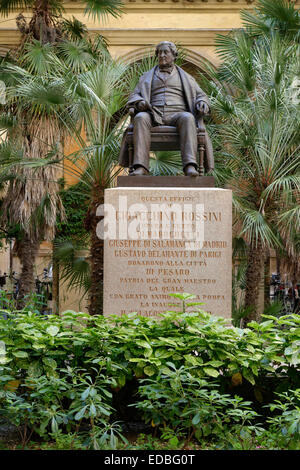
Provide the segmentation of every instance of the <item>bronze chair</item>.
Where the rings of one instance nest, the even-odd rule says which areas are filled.
[[[180,145],[179,134],[175,126],[155,126],[151,128],[151,145],[150,150],[154,151],[169,150],[167,151],[180,150]],[[205,143],[205,127],[203,119],[203,114],[199,114],[197,122],[198,159],[198,171],[200,176],[204,176],[204,165]],[[129,175],[133,170],[133,166],[132,168],[134,147],[133,142],[133,119],[136,112],[134,108],[129,108],[130,124],[127,130],[126,139],[129,155]]]

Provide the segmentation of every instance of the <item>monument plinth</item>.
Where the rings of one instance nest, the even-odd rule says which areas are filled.
[[[214,176],[201,176],[190,178],[183,176],[147,176],[147,179],[143,176],[135,176],[134,178],[126,176],[117,176],[117,187],[142,187],[146,188],[150,187],[167,188],[189,188],[187,187],[195,188],[199,187],[203,188],[214,187]]]
[[[186,292],[197,295],[195,300],[203,303],[203,309],[213,314],[229,318],[231,314],[232,238],[232,191],[212,187],[208,188],[124,187],[105,190],[105,202],[109,216],[109,228],[104,226],[104,233],[110,231],[104,243],[104,314],[127,314],[133,311],[145,316],[157,316],[164,311],[177,309],[168,305],[175,300],[167,294],[178,292]]]

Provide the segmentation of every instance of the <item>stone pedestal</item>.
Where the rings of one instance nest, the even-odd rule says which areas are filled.
[[[201,308],[215,315],[230,318],[231,314],[232,238],[232,191],[215,188],[181,188],[120,187],[105,190],[105,202],[109,219],[105,218],[104,233],[110,231],[104,243],[104,315],[137,312],[145,316],[157,316],[166,310],[178,310],[180,303],[167,294],[184,291],[198,296],[195,300],[204,304]],[[169,307],[169,303],[177,303],[178,307]]]

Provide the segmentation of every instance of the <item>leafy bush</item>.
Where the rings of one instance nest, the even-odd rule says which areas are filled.
[[[269,405],[266,406],[273,412],[275,411],[275,415],[271,416],[267,420],[269,427],[268,431],[261,436],[261,442],[274,448],[283,449],[300,450],[300,389],[298,389],[276,395],[280,398]]]
[[[259,415],[251,409],[251,402],[246,402],[238,396],[232,397],[227,394],[222,394],[216,389],[217,385],[198,378],[192,375],[193,370],[188,370],[183,365],[177,370],[173,363],[168,362],[162,369],[161,373],[154,379],[146,379],[141,382],[146,384],[139,387],[139,395],[144,399],[133,406],[142,410],[146,421],[151,421],[152,426],[160,425],[170,427],[177,433],[188,435],[187,444],[194,435],[199,440],[203,437],[210,436],[219,438],[229,430],[240,433],[245,431],[244,427]],[[260,431],[259,427],[251,426],[246,429],[253,431]]]
[[[101,448],[117,444],[122,435],[120,425],[114,421],[131,419],[130,412],[137,416],[141,415],[157,427],[165,426],[198,437],[217,434],[217,430],[236,427],[240,432],[257,425],[257,421],[270,417],[270,409],[264,407],[276,399],[275,392],[282,393],[299,389],[299,349],[300,315],[292,315],[279,318],[267,316],[261,324],[253,322],[244,330],[229,326],[224,319],[213,317],[202,311],[187,312],[192,307],[191,296],[183,295],[184,313],[166,312],[159,320],[135,315],[103,317],[68,311],[58,316],[44,316],[33,313],[7,313],[0,320],[0,387],[1,415],[20,427],[24,446],[34,431],[44,439],[60,433],[86,433],[86,447]],[[180,389],[185,395],[180,402]]]

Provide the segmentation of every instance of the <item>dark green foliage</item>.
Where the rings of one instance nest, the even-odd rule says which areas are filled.
[[[9,13],[13,12],[18,8],[23,9],[27,9],[32,8],[33,4],[34,4],[34,0],[1,0],[0,5],[0,13],[5,16],[9,16]]]
[[[94,19],[107,19],[108,16],[111,15],[116,18],[120,17],[123,12],[123,4],[121,0],[86,0],[86,4],[85,13],[90,16]]]
[[[296,41],[300,41],[300,16],[299,12],[293,3],[287,0],[258,0],[254,13],[247,11],[242,11],[241,16],[245,26],[249,32],[256,36],[260,36],[262,34],[266,34],[270,35],[275,32],[279,32],[282,37],[288,38]]]
[[[138,390],[142,400],[134,404],[136,408],[141,409],[146,420],[157,426],[166,426],[180,432],[190,433],[189,440],[194,435],[199,441],[203,436],[220,437],[228,426],[234,433],[241,430],[237,428],[250,424],[258,415],[251,407],[251,402],[245,402],[242,398],[218,392],[218,384],[194,376],[197,366],[191,366],[189,370],[182,365],[178,370],[172,362],[167,362],[166,366],[162,367],[159,375],[153,379],[142,380],[142,384]],[[260,431],[257,427],[250,430]]]
[[[62,19],[61,24],[62,31],[72,40],[81,39],[87,35],[88,31],[86,25],[73,16],[72,19]]]
[[[15,424],[22,424],[49,440],[49,433],[55,434],[78,431],[78,425],[87,425],[88,446],[95,448],[107,447],[112,432],[115,438],[120,430],[115,421],[130,415],[126,404],[134,404],[135,416],[141,415],[155,427],[167,426],[189,439],[217,438],[235,429],[239,433],[261,434],[261,422],[265,427],[267,419],[272,419],[272,411],[265,407],[277,398],[274,394],[300,388],[299,365],[299,347],[300,315],[277,318],[269,316],[260,324],[253,322],[244,330],[227,326],[225,320],[213,317],[203,311],[180,313],[166,312],[160,320],[132,315],[109,318],[68,311],[56,316],[46,317],[30,313],[10,313],[2,310],[4,315],[0,320],[0,388],[1,414]],[[187,296],[181,296],[186,309],[193,308]],[[121,413],[119,395],[121,398],[123,413]]]
[[[159,152],[155,152],[155,156],[150,155],[150,171],[151,175],[155,176],[159,176],[166,175],[166,176],[182,174],[182,162],[180,152],[161,151]]]
[[[56,228],[56,234],[58,238],[72,238],[80,240],[87,237],[87,232],[84,227],[84,218],[86,214],[88,205],[89,197],[87,194],[83,183],[79,183],[61,191],[61,196],[65,212],[65,219],[62,221],[58,220]]]
[[[59,220],[57,223],[56,236],[54,243],[54,259],[59,263],[60,269],[60,279],[68,284],[68,286],[73,289],[83,290],[83,292],[87,292],[90,286],[90,265],[86,257],[89,241],[89,234],[84,226],[84,221],[86,216],[89,198],[83,183],[79,183],[75,185],[63,190],[61,194],[62,199],[65,210],[65,217],[63,221]]]

